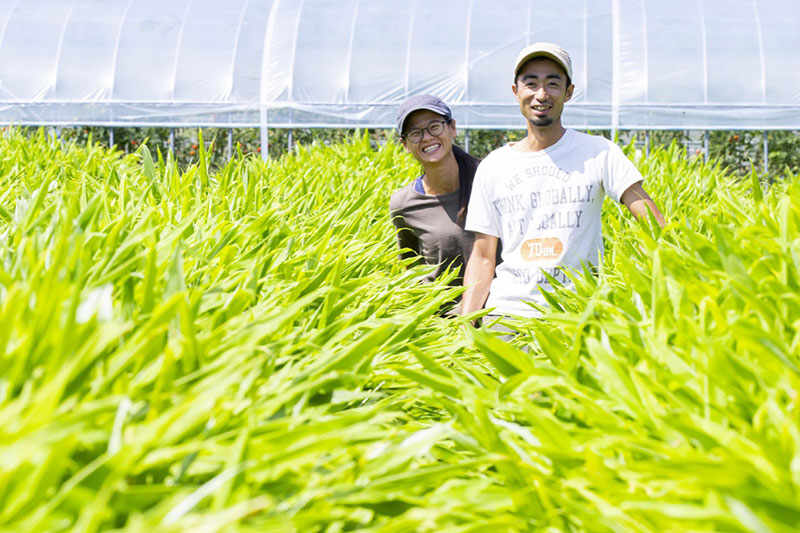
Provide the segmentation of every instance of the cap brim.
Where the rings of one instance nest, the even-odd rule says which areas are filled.
[[[520,69],[529,61],[536,58],[543,57],[552,60],[562,68],[567,76],[571,78],[571,75],[569,70],[560,58],[550,52],[542,51],[534,51],[519,60],[515,69],[514,76],[518,75]]]
[[[411,114],[417,111],[422,110],[428,110],[444,117],[448,119],[452,119],[452,116],[448,113],[443,113],[442,108],[432,105],[427,105],[423,104],[409,110],[405,112],[398,124],[398,131],[402,134],[403,129],[406,121]]]

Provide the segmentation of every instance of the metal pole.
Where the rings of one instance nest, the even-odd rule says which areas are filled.
[[[763,156],[764,166],[764,173],[767,174],[769,170],[769,162],[768,143],[768,139],[767,132],[765,129],[763,132],[763,148],[764,152]]]
[[[688,130],[683,130],[683,144],[685,156],[688,160],[689,156],[688,136]]]
[[[646,157],[650,157],[650,137],[649,130],[645,130],[645,153]]]
[[[710,141],[710,137],[709,132],[707,129],[704,133],[704,162],[708,163],[709,157]]]
[[[287,140],[287,144],[288,152],[291,152],[293,145],[293,127],[288,130]],[[291,123],[294,123],[294,110],[293,108],[289,110],[289,119]]]
[[[266,123],[262,123],[261,128],[261,134],[260,139],[262,160],[266,161],[268,159],[269,141],[269,137],[268,128]]]
[[[114,139],[114,129],[113,127],[109,127],[109,148],[113,148],[115,144]]]
[[[637,130],[634,135],[634,144],[636,148],[636,150],[635,150],[637,154],[644,154],[644,140],[640,139],[640,135],[641,131]]]
[[[465,133],[464,141],[465,143],[464,149],[468,154],[469,152],[469,141],[470,135],[469,137],[470,130],[466,128]]]
[[[169,149],[173,156],[174,158],[175,152],[175,137],[174,128],[170,128],[169,131]]]
[[[227,137],[226,154],[226,158],[231,160],[232,156],[233,142],[233,128],[228,128]]]

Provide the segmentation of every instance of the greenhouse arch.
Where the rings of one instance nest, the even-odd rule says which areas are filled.
[[[564,118],[571,127],[592,129],[800,129],[800,12],[793,0],[674,0],[668,3],[652,0],[565,0],[545,10],[532,0],[445,0],[435,3],[400,0],[293,0],[173,0],[66,0],[62,2],[5,0],[0,3],[0,123],[53,125],[275,127],[392,127],[396,105],[411,94],[434,92],[450,103],[461,128],[520,128],[520,120],[510,88],[510,66],[519,48],[541,39],[560,43],[573,55],[576,90]]]

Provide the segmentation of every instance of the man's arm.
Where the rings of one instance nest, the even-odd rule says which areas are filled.
[[[630,186],[623,194],[620,200],[638,220],[642,218],[649,221],[649,216],[648,212],[652,212],[656,220],[662,228],[666,224],[665,219],[656,205],[644,189],[641,180]]]
[[[476,232],[472,251],[466,267],[463,284],[467,289],[463,295],[461,313],[467,314],[482,308],[488,296],[494,274],[498,241],[497,237]]]

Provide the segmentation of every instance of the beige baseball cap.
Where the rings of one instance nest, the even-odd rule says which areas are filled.
[[[520,51],[515,62],[514,76],[516,77],[521,67],[529,60],[538,57],[546,57],[558,63],[565,71],[568,77],[572,80],[572,69],[570,55],[562,48],[554,43],[538,42],[527,46]]]

